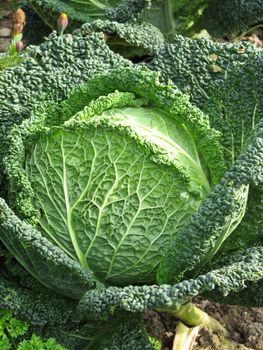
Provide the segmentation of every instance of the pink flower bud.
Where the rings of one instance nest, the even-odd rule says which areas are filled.
[[[59,17],[57,22],[58,26],[58,30],[61,32],[62,32],[67,28],[68,24],[68,18],[66,14],[65,13],[61,13],[60,17]]]
[[[17,52],[21,52],[23,50],[24,46],[23,42],[21,40],[16,43],[16,48]]]

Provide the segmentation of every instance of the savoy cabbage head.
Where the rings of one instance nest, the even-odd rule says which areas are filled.
[[[117,285],[140,283],[155,283],[156,273],[163,253],[168,247],[211,191],[211,187],[218,182],[224,171],[223,150],[218,140],[219,134],[209,126],[208,118],[198,109],[190,105],[186,96],[173,87],[160,84],[155,74],[145,69],[123,68],[94,79],[71,95],[68,100],[58,103],[40,105],[33,118],[12,130],[10,152],[4,161],[9,185],[9,203],[22,220],[34,226],[39,232],[73,259],[79,261],[83,267],[92,271],[98,279],[104,282]]]
[[[141,312],[154,309],[172,311],[195,295],[206,293],[210,298],[223,299],[228,293],[227,302],[243,302],[247,295],[244,287],[253,292],[253,305],[262,305],[262,297],[256,288],[262,285],[263,271],[262,232],[262,140],[262,86],[257,83],[263,69],[262,54],[246,44],[223,45],[201,40],[194,41],[175,36],[173,43],[167,44],[159,37],[142,36],[145,25],[124,25],[100,21],[83,26],[70,37],[53,34],[43,45],[30,49],[21,65],[5,72],[0,78],[0,90],[4,98],[1,102],[0,120],[1,126],[0,163],[6,189],[0,202],[0,239],[6,248],[0,246],[1,261],[5,264],[0,273],[0,306],[15,311],[64,344],[69,344],[69,349],[110,349],[117,342],[119,349],[127,349],[127,338],[131,349],[153,349],[139,323]],[[142,64],[159,73],[135,65],[117,53],[103,35],[106,27],[109,34],[119,33],[124,40],[147,50],[152,61]],[[15,257],[33,278],[20,267],[15,279],[8,261],[8,254]],[[190,100],[173,85],[169,79],[190,95]],[[100,327],[100,336],[93,335]]]

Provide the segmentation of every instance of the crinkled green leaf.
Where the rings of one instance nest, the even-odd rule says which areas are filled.
[[[5,160],[7,174],[9,179],[9,201],[21,217],[38,225],[38,229],[72,258],[77,260],[86,268],[91,269],[100,280],[119,285],[133,283],[154,282],[162,251],[167,248],[180,227],[184,226],[190,216],[199,206],[210,191],[211,182],[216,181],[224,170],[220,145],[217,141],[218,135],[210,128],[206,117],[189,104],[187,97],[174,88],[160,84],[155,74],[146,69],[130,69],[124,68],[97,77],[58,106],[52,116],[53,104],[44,114],[40,112],[31,120],[12,131],[10,154]],[[3,232],[2,239],[10,248],[10,240],[14,240],[14,236],[9,237],[8,232]],[[91,96],[105,94],[106,90],[113,93],[90,102]],[[45,127],[45,124],[59,124],[74,114],[64,125]],[[113,92],[117,88],[126,92]],[[29,271],[33,268],[25,265]]]
[[[222,295],[227,295],[231,292],[237,292],[245,288],[247,282],[261,280],[263,276],[263,247],[255,247],[240,252],[229,257],[224,266],[189,280],[185,280],[175,285],[129,286],[123,288],[111,287],[103,290],[95,291],[97,290],[88,291],[80,302],[79,307],[79,312],[85,317],[86,313],[91,317],[100,318],[104,315],[110,314],[117,310],[122,309],[134,312],[140,312],[155,309],[171,309],[175,308],[191,298],[205,292],[217,291]]]

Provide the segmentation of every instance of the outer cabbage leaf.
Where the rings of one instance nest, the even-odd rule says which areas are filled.
[[[141,17],[146,10],[150,8],[152,1],[150,0],[125,0],[127,1],[122,1],[116,8],[112,9],[106,10],[106,14],[110,21],[115,21],[123,23],[121,22],[133,21]]]
[[[77,263],[69,257],[61,250],[45,238],[31,226],[18,219],[5,203],[2,198],[0,201],[1,212],[0,217],[0,234],[9,250],[24,267],[36,278],[44,285],[55,290],[60,293],[69,297],[78,299],[87,289],[96,287],[96,285],[90,272],[84,269]]]
[[[206,265],[211,259],[222,243],[239,224],[245,212],[249,185],[256,185],[262,188],[263,178],[263,147],[263,129],[259,126],[253,140],[245,152],[244,151],[226,174],[219,185],[215,187],[212,193],[206,200],[203,205],[199,208],[198,213],[193,215],[191,222],[175,237],[167,253],[164,258],[159,270],[159,281],[163,283],[176,281],[182,277],[178,273],[179,270],[185,272],[193,269],[196,271]],[[186,256],[191,256],[190,260],[186,262]],[[195,241],[199,244],[193,247],[193,241]],[[189,238],[186,242],[184,238],[185,234]],[[178,250],[179,245],[183,248]]]
[[[229,44],[220,44],[202,40],[192,40],[177,36],[172,44],[167,44],[158,49],[152,61],[147,65],[152,69],[160,71],[162,79],[166,80],[171,79],[181,90],[190,94],[190,100],[205,112],[209,114],[211,125],[217,130],[221,132],[221,142],[224,148],[225,160],[230,167],[245,149],[255,133],[257,125],[261,119],[263,111],[262,98],[262,84],[257,83],[261,80],[263,65],[263,54],[247,43]],[[262,205],[262,188],[259,181],[250,181],[250,186],[245,215],[240,224],[224,243],[220,252],[241,249],[256,242],[262,238],[263,213],[260,209]],[[260,168],[261,152],[259,158],[254,160],[254,165],[258,167],[257,173],[258,179],[262,176],[262,168]],[[243,173],[242,159],[233,170],[237,175]],[[249,159],[245,166],[247,170],[246,179],[249,175]],[[258,138],[257,152],[260,152],[260,138]],[[192,240],[192,248],[196,245],[198,241]],[[203,229],[200,225],[198,231],[201,236]],[[217,233],[216,225],[210,221]],[[222,198],[225,204],[224,195],[222,191]]]
[[[134,312],[141,312],[154,309],[169,309],[173,310],[191,298],[205,292],[217,291],[221,294],[226,295],[231,292],[237,292],[245,288],[247,282],[252,281],[261,281],[263,274],[263,247],[254,247],[237,253],[229,257],[228,261],[225,261],[225,266],[212,270],[205,274],[197,276],[193,279],[189,280],[185,280],[175,285],[129,286],[122,288],[114,287],[110,287],[104,290],[92,290],[87,292],[79,304],[79,311],[82,317],[88,316],[100,319],[104,315],[109,315],[118,310],[122,309]]]
[[[226,297],[219,292],[215,291],[208,293],[204,293],[204,297],[210,300],[221,303],[233,305],[238,305],[250,307],[263,307],[263,297],[262,293],[263,279],[258,280],[260,281],[246,283],[245,288],[237,293],[233,292],[229,293]]]
[[[48,325],[53,326],[57,324],[65,324],[71,320],[74,322],[73,315],[76,307],[76,303],[69,299],[63,298],[60,295],[52,296],[48,290],[42,293],[39,290],[37,294],[29,289],[22,288],[16,283],[13,282],[6,278],[1,274],[0,277],[0,305],[1,309],[14,310],[15,314],[20,318],[28,321],[33,325],[41,327]]]
[[[97,334],[91,340],[84,349],[87,350],[125,350],[128,348],[131,350],[160,350],[160,343],[157,349],[152,343],[151,339],[147,333],[143,324],[142,314],[138,313],[130,313],[121,311],[123,312],[116,315],[116,317],[108,321],[105,326],[98,330]]]
[[[13,276],[4,277],[1,273],[0,278],[0,309],[12,310],[17,317],[30,323],[30,330],[45,339],[53,337],[68,349],[73,350],[86,349],[93,350],[102,349],[117,350],[126,349],[128,341],[131,349],[154,349],[148,335],[145,330],[142,320],[142,314],[123,312],[106,320],[94,321],[81,318],[76,309],[77,305],[69,299],[64,298],[60,295],[54,295],[54,293],[40,286],[38,291],[31,290],[30,287],[27,288],[19,286],[17,282],[12,282]]]
[[[172,80],[180,90],[190,95],[190,101],[199,107],[203,112],[207,113],[212,127],[221,132],[221,142],[225,150],[225,158],[228,165],[232,164],[246,146],[249,139],[253,136],[255,127],[261,118],[263,110],[262,96],[263,90],[258,82],[262,75],[263,67],[263,54],[248,43],[222,44],[204,40],[193,40],[179,36],[175,36],[173,43],[169,43],[157,48],[152,60],[147,66],[151,69],[161,72],[161,78],[165,81]]]
[[[140,23],[121,23],[98,20],[94,22],[84,24],[80,29],[76,29],[74,33],[81,36],[89,36],[91,33],[99,31],[105,33],[106,41],[107,45],[111,48],[111,50],[136,63],[144,60],[150,59],[153,52],[164,43],[164,37],[159,29],[149,23],[144,22]]]

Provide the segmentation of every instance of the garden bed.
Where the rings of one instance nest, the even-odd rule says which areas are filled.
[[[230,333],[233,343],[224,344],[221,336],[211,332],[207,329],[201,329],[195,343],[193,350],[246,350],[263,350],[263,308],[248,308],[244,307],[221,304],[199,299],[195,304],[226,327]],[[145,322],[151,335],[155,337],[161,341],[163,345],[163,350],[171,350],[173,342],[176,327],[178,320],[164,313],[158,313],[151,311],[145,317]]]

